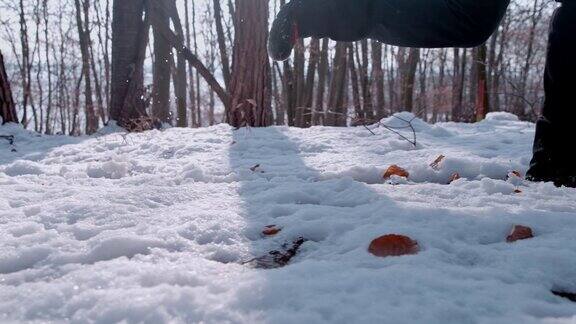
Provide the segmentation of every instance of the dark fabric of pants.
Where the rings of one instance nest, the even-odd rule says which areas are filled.
[[[576,158],[572,148],[572,144],[574,140],[574,122],[576,118],[576,1],[566,1],[556,11],[551,22],[546,66],[544,79],[545,87],[545,101],[541,117],[537,124],[533,158],[529,175],[537,179],[552,179],[560,177],[571,177],[576,176]]]
[[[366,38],[372,38],[387,44],[408,47],[432,48],[449,47],[474,47],[486,41],[497,27],[504,15],[511,0],[294,0],[284,9],[293,11],[302,37],[327,37],[339,41],[354,41]]]

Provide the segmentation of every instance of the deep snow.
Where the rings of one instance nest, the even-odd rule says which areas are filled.
[[[14,134],[17,152],[11,152],[7,141],[0,140],[0,322],[13,321],[127,322],[296,323],[576,323],[576,304],[550,294],[551,289],[576,291],[576,190],[506,178],[510,170],[527,171],[534,125],[497,112],[481,123],[470,125],[448,123],[429,125],[416,119],[417,148],[381,127],[373,135],[362,127],[294,129],[284,127],[234,130],[224,125],[201,129],[173,129],[126,135],[111,127],[92,137],[38,136],[13,126],[0,126],[0,135]],[[366,252],[372,238],[389,233],[407,234],[418,241],[423,250],[418,255],[380,259]],[[240,264],[301,236],[309,239],[288,267],[260,271]],[[537,236],[533,239],[509,244],[504,241],[513,224],[531,225]],[[412,173],[409,181],[395,179],[389,184],[380,178],[390,164],[398,164]],[[262,238],[261,229],[272,223],[284,228],[276,237]],[[428,165],[440,154],[446,155],[438,172]],[[446,182],[455,171],[464,177],[447,186]],[[393,117],[386,124],[399,123]]]

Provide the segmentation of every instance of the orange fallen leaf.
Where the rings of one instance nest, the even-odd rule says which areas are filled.
[[[418,242],[406,236],[394,234],[390,234],[379,237],[372,241],[369,247],[368,251],[372,254],[379,257],[397,256],[417,254],[419,250]]]
[[[444,155],[440,155],[435,161],[430,164],[430,168],[431,167],[435,170],[439,170],[440,163],[445,159],[445,157]]]
[[[529,239],[534,237],[533,231],[530,227],[519,225],[515,225],[506,240],[508,243],[517,242],[515,241]]]
[[[272,236],[278,234],[282,229],[277,227],[276,225],[269,225],[265,227],[265,228],[262,232],[263,235],[268,236]]]
[[[509,179],[513,176],[517,177],[521,179],[523,178],[522,174],[518,171],[514,170],[514,171],[509,172],[507,176],[508,180]]]
[[[409,173],[404,169],[396,165],[391,165],[386,171],[383,176],[385,180],[389,179],[393,176],[397,176],[407,178],[409,177]]]
[[[449,179],[449,180],[448,184],[450,184],[455,181],[459,179],[461,179],[461,177],[459,173],[455,172],[456,173],[452,174],[450,178]]]

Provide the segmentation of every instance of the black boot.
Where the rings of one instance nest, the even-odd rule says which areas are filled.
[[[527,176],[527,180],[553,182],[558,186],[576,187],[576,158],[574,158],[574,132],[572,123],[576,120],[576,105],[573,100],[574,92],[574,79],[576,75],[576,30],[576,3],[567,1],[555,12],[551,26],[548,47],[547,60],[544,79],[545,85],[545,101],[542,113],[543,117],[537,123],[533,158]]]
[[[289,58],[297,40],[298,36],[298,27],[294,15],[293,4],[289,3],[282,7],[273,23],[269,34],[268,47],[269,56],[274,60],[279,61],[283,61]]]

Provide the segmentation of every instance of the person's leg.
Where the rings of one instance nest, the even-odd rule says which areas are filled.
[[[405,47],[433,48],[452,47],[475,47],[484,43],[493,33],[499,25],[505,14],[510,1],[504,0],[375,0],[375,15],[374,19],[377,23],[370,36],[387,44]]]
[[[434,48],[443,47],[474,47],[486,41],[498,26],[508,6],[510,0],[306,0],[294,0],[282,7],[272,26],[269,41],[269,51],[272,58],[279,60],[288,59],[295,42],[295,38],[315,37],[319,38],[328,37],[337,41],[355,41],[367,38],[375,39],[387,44],[408,47]]]
[[[557,9],[551,22],[547,58],[544,80],[545,86],[545,102],[543,107],[542,116],[537,123],[534,145],[534,153],[530,168],[527,174],[527,179],[535,181],[553,181],[558,185],[576,186],[576,159],[572,148],[574,137],[572,126],[576,117],[574,88],[576,77],[576,22],[576,2],[572,1],[571,3],[566,1]]]

